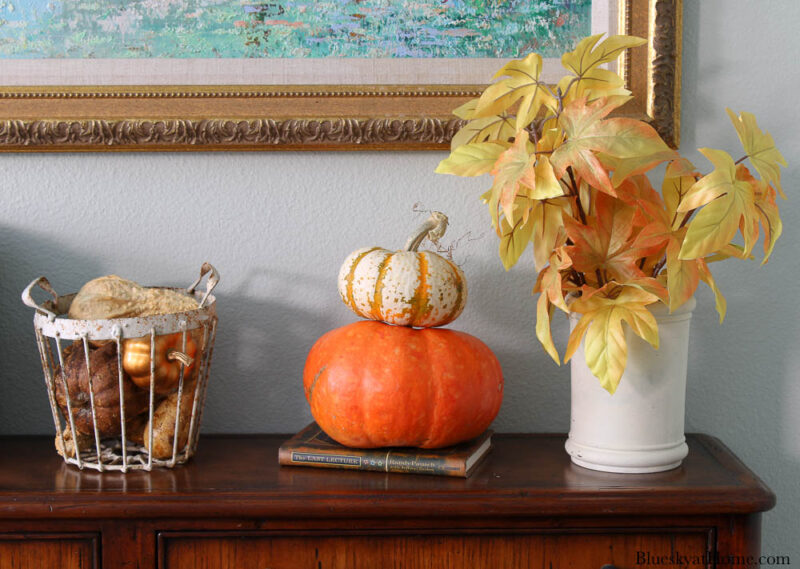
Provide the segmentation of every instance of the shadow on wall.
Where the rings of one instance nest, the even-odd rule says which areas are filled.
[[[517,267],[506,273],[498,262],[487,266],[473,266],[467,271],[470,289],[467,313],[457,323],[457,328],[477,336],[492,349],[502,365],[505,383],[503,405],[492,427],[499,432],[565,432],[569,430],[570,410],[569,364],[559,366],[547,355],[535,335],[537,295],[530,295],[536,278],[531,256],[525,254]],[[562,356],[568,334],[568,321],[558,310],[553,319],[553,338]]]
[[[329,283],[315,282],[304,276],[280,273],[267,269],[247,274],[238,290],[231,293],[223,284],[217,292],[220,318],[203,421],[203,432],[286,432],[298,430],[311,420],[302,387],[302,371],[307,352],[318,336],[337,325],[329,315],[291,304],[297,297],[318,295]],[[4,267],[0,289],[0,358],[2,369],[0,387],[0,434],[52,434],[54,429],[32,324],[34,311],[20,302],[21,292],[32,280],[42,275],[47,277],[58,293],[67,294],[77,291],[89,277],[106,271],[83,252],[25,231],[0,226],[0,266]],[[33,298],[42,301],[49,297],[37,289]]]
[[[304,275],[264,269],[250,271],[236,290],[221,293],[219,310],[220,318],[204,419],[204,432],[273,433],[295,432],[312,420],[303,391],[302,373],[307,353],[319,336],[338,325],[330,315],[292,304],[299,298],[328,294],[330,283]]]
[[[0,226],[0,264],[2,275],[0,282],[0,342],[0,361],[2,365],[0,376],[0,434],[52,434],[54,428],[32,323],[34,311],[21,303],[21,292],[35,278],[45,275],[57,291],[64,294],[75,292],[83,283],[83,275],[99,273],[97,265],[80,250],[67,247],[56,241],[28,232]],[[34,292],[34,299],[41,301],[49,298],[45,292]]]

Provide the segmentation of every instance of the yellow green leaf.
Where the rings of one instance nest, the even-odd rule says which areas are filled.
[[[528,109],[537,102],[542,103],[547,95],[545,83],[539,83],[539,76],[542,71],[542,56],[537,53],[531,53],[523,59],[519,59],[509,62],[498,71],[495,77],[507,76],[507,78],[487,87],[481,96],[476,108],[476,116],[483,116],[496,115],[506,110],[519,100],[529,96]]]
[[[494,187],[485,192],[479,197],[480,201],[488,206],[492,223],[492,226],[496,231],[499,237],[500,233],[499,214],[499,194]]]
[[[598,34],[581,39],[573,51],[562,55],[562,65],[569,71],[579,78],[584,76],[591,70],[602,64],[611,62],[616,59],[627,49],[646,44],[647,40],[634,36],[618,35],[610,36],[601,43],[596,45],[603,34]]]
[[[592,319],[585,316],[582,316],[574,326],[569,336],[564,358],[564,363],[567,363],[577,351],[582,341],[589,326],[592,322]]]
[[[601,162],[596,153],[616,159],[633,159],[640,160],[644,157],[649,157],[654,164],[662,160],[663,153],[670,150],[652,127],[640,121],[622,118],[603,119],[612,109],[604,98],[588,104],[582,98],[567,105],[558,120],[567,138],[551,155],[551,162],[559,179],[570,165],[577,174],[593,187],[616,197],[617,193],[608,175],[606,168]]]
[[[499,248],[499,254],[506,271],[515,265],[531,240],[534,227],[534,219],[530,216],[519,216],[513,226],[508,222],[509,218],[505,218],[501,220],[501,232]]]
[[[476,109],[479,98],[474,98],[469,101],[461,105],[452,111],[454,115],[462,119],[467,120],[474,118],[475,109]]]
[[[497,194],[500,207],[511,225],[515,223],[514,209],[513,205],[517,196],[520,192],[522,187],[535,188],[535,173],[534,164],[536,156],[530,154],[527,147],[528,139],[528,133],[524,130],[517,133],[514,144],[501,154],[491,172],[494,177],[493,191]]]
[[[787,163],[782,155],[775,146],[774,141],[769,132],[762,132],[757,123],[753,114],[742,111],[738,117],[731,109],[726,110],[733,124],[747,156],[762,178],[768,184],[774,183],[781,196],[786,199],[781,186],[779,165],[786,167]]]
[[[664,284],[656,278],[644,276],[646,277],[639,277],[628,280],[621,284],[627,287],[633,287],[653,295],[659,300],[665,304],[668,302],[668,292]]]
[[[539,155],[534,167],[535,179],[535,184],[528,196],[533,199],[541,200],[559,197],[564,195],[564,191],[554,172],[552,165],[546,155]]]
[[[677,257],[680,251],[680,241],[676,239],[671,239],[667,247],[666,267],[667,271],[667,287],[669,295],[669,307],[671,312],[682,305],[693,296],[699,284],[700,276],[697,260],[682,260]]]
[[[563,133],[561,129],[557,127],[557,124],[554,119],[551,119],[553,126],[548,128],[543,128],[542,133],[538,140],[536,150],[539,152],[551,152],[559,145],[563,142]]]
[[[465,144],[488,141],[502,143],[506,143],[516,132],[512,118],[507,115],[503,114],[498,116],[492,116],[477,118],[468,122],[456,133],[451,141],[451,149],[454,149]]]
[[[536,284],[534,288],[534,292],[540,292],[545,295],[550,303],[566,313],[569,313],[569,308],[566,303],[563,287],[563,275],[572,265],[571,259],[563,246],[553,248],[549,260],[549,264],[539,273]]]
[[[563,247],[558,247],[552,251],[549,265],[539,273],[534,291],[540,293],[537,305],[536,335],[545,350],[556,363],[560,365],[560,360],[552,338],[551,327],[552,316],[555,306],[568,313],[569,309],[565,301],[563,291],[563,281],[562,272],[569,269],[571,262]]]
[[[537,302],[537,317],[535,329],[537,338],[547,354],[560,366],[560,358],[552,337],[551,326],[552,317],[554,310],[554,306],[548,302],[545,294],[541,293]]]
[[[617,98],[620,106],[633,98],[630,91],[625,88],[623,79],[615,72],[600,68],[594,68],[587,72],[582,78],[577,78],[571,75],[564,76],[556,86],[567,96],[563,99],[567,102],[583,97],[590,101],[603,97],[608,98]]]
[[[735,258],[745,260],[752,260],[754,259],[753,255],[744,255],[744,248],[734,243],[730,243],[720,251],[712,255],[705,257],[704,261],[708,264],[725,260],[731,258]]]
[[[715,281],[704,259],[697,259],[698,267],[701,280],[706,283],[715,295],[715,301],[716,309],[720,317],[720,323],[722,323],[725,317],[726,311],[726,301],[724,297],[717,286]]]
[[[752,195],[748,197],[744,191],[742,194],[734,193],[727,194],[706,205],[697,213],[688,226],[688,231],[679,254],[679,259],[696,259],[717,252],[728,244],[735,236],[740,227],[740,218],[747,212],[752,215],[747,205],[748,198],[752,204]],[[748,238],[745,248],[749,252],[753,245],[752,240]],[[752,231],[747,231],[745,235],[752,235]],[[751,221],[747,220],[746,226],[751,225]]]
[[[673,176],[665,175],[662,185],[662,195],[666,210],[667,215],[673,228],[679,224],[684,216],[678,214],[678,208],[690,189],[696,182],[695,176],[691,174]],[[667,174],[670,173],[668,168]]]
[[[500,155],[511,145],[494,142],[482,142],[462,145],[452,151],[448,158],[442,160],[435,170],[436,173],[470,177],[482,175],[491,172]]]
[[[650,154],[644,154],[636,156],[624,158],[619,158],[606,155],[601,155],[601,162],[613,172],[611,180],[613,185],[617,187],[624,181],[632,176],[646,172],[652,169],[657,165],[663,162],[673,160],[676,156],[676,152],[663,143],[663,148]]]
[[[774,198],[770,200],[766,199],[757,199],[755,204],[761,224],[765,231],[764,246],[764,251],[765,255],[761,264],[767,263],[777,240],[782,233],[782,222]]]
[[[536,201],[530,214],[534,224],[533,242],[534,246],[534,261],[536,270],[540,271],[550,257],[555,248],[564,225],[563,218],[563,212],[569,205],[567,198],[556,198]]]
[[[583,314],[576,331],[580,333],[579,328],[582,321],[586,320],[585,355],[589,368],[601,380],[601,385],[611,393],[615,391],[626,365],[627,349],[622,322],[627,322],[636,334],[658,349],[658,334],[656,321],[652,314],[646,309],[646,305],[657,301],[657,297],[638,289],[625,287],[616,297],[614,292],[617,287],[607,285],[584,303],[579,298],[572,306],[572,310]]]
[[[698,175],[697,168],[687,159],[679,155],[667,165],[665,177],[670,178],[694,175]]]
[[[702,257],[721,250],[733,239],[740,227],[744,238],[744,253],[749,254],[757,238],[757,221],[754,203],[754,193],[751,184],[736,178],[736,167],[730,155],[723,151],[705,148],[700,150],[715,166],[715,170],[702,178],[693,185],[677,208],[680,213],[700,208],[688,225],[688,230],[680,251],[679,258],[684,260]]]
[[[782,233],[782,223],[776,201],[776,191],[772,186],[761,180],[756,180],[744,165],[740,164],[737,168],[737,178],[751,184],[754,191],[754,203],[758,218],[764,230],[764,251],[765,255],[761,265],[767,262],[774,248],[775,243]]]
[[[657,350],[659,344],[657,322],[646,306],[659,300],[656,296],[638,288],[615,285],[609,283],[587,298],[581,297],[571,304],[571,311],[583,314],[570,335],[565,361],[568,361],[579,347],[582,339],[584,343],[584,353],[587,365],[592,372],[600,381],[602,387],[613,394],[616,390],[626,367],[627,359],[627,347],[623,322],[627,323],[635,334],[649,343]]]
[[[561,60],[563,66],[575,76],[567,77],[558,84],[563,93],[574,87],[577,96],[588,95],[590,100],[598,96],[607,96],[628,93],[624,88],[622,80],[618,75],[611,71],[598,67],[616,60],[627,49],[645,44],[646,40],[637,37],[621,35],[610,36],[598,45],[597,44],[603,34],[598,34],[581,39],[574,50],[563,55]]]
[[[715,168],[712,172],[702,177],[692,185],[679,204],[677,211],[684,213],[703,206],[731,191],[732,186],[736,183],[736,166],[731,156],[726,151],[708,148],[702,148],[698,150],[711,161]]]

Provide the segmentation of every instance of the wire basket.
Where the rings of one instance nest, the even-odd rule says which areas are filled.
[[[104,471],[151,470],[154,466],[170,468],[185,462],[195,453],[206,394],[217,324],[216,299],[211,293],[220,280],[216,268],[205,262],[197,280],[186,289],[178,289],[196,298],[198,308],[189,311],[138,317],[86,320],[70,319],[67,314],[76,294],[58,296],[44,276],[32,281],[21,294],[24,304],[36,309],[34,327],[56,432],[55,447],[67,464]],[[32,290],[37,286],[51,295],[52,299],[38,305],[32,298]],[[131,362],[145,365],[144,375],[133,378],[127,372]],[[195,291],[207,274],[206,291]]]

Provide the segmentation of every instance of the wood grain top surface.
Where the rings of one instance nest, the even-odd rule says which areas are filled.
[[[776,503],[773,493],[718,440],[706,435],[688,435],[689,454],[680,468],[658,474],[630,475],[595,472],[573,465],[564,450],[565,434],[495,434],[493,450],[469,479],[278,466],[278,447],[290,435],[209,435],[200,438],[196,456],[186,465],[148,472],[100,473],[65,464],[55,451],[51,437],[0,437],[0,518],[55,518],[84,517],[113,518],[198,516],[237,517],[281,517],[492,516],[684,515],[750,513],[768,510]]]

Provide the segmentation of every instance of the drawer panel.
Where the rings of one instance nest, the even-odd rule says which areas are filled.
[[[19,533],[0,534],[0,569],[95,569],[99,567],[98,556],[98,535],[94,534]]]
[[[651,565],[662,569],[701,569],[706,566],[702,561],[710,542],[710,530],[677,531],[670,529],[663,532],[586,533],[576,532],[554,534],[534,533],[501,534],[477,532],[466,534],[441,533],[388,535],[384,534],[302,535],[251,533],[163,533],[159,535],[159,559],[161,569],[226,569],[232,567],[267,569],[365,569],[384,567],[411,569],[514,569],[518,568],[567,569],[599,569],[608,563],[619,569],[645,569]]]

